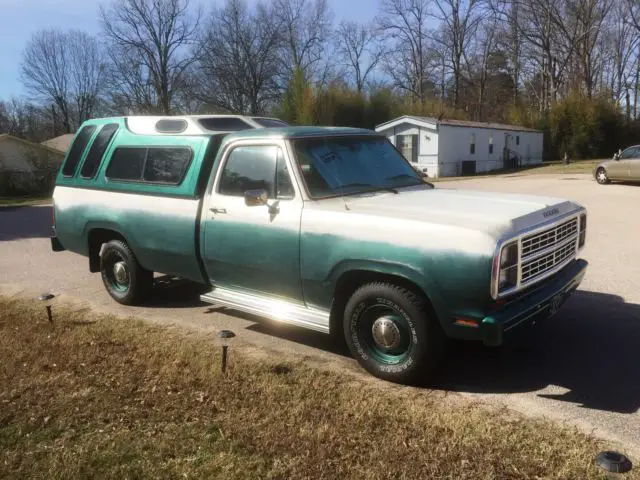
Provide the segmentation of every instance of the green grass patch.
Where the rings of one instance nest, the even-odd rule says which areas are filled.
[[[594,438],[565,427],[481,408],[465,402],[444,402],[441,396],[427,390],[395,387],[380,388],[380,383],[314,369],[301,362],[260,361],[232,346],[227,377],[219,372],[219,351],[210,335],[195,335],[173,329],[56,306],[54,326],[48,324],[43,308],[19,298],[0,298],[0,477],[62,479],[85,478],[208,478],[233,479],[278,478],[288,479],[343,478],[374,479],[407,478],[479,479],[585,479],[602,478],[593,461],[602,445]]]

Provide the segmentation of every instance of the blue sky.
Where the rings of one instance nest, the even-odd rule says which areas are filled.
[[[12,95],[20,96],[24,94],[19,77],[19,65],[23,48],[33,32],[42,28],[79,28],[95,34],[99,29],[98,8],[99,1],[91,0],[0,0],[0,46],[0,99],[6,99]],[[336,21],[343,19],[363,21],[370,20],[375,16],[379,4],[379,0],[328,0]],[[222,4],[224,0],[205,1],[199,1],[206,8],[212,4]]]

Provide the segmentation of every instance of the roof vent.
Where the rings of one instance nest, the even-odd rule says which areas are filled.
[[[159,133],[180,133],[186,130],[188,126],[187,121],[182,119],[162,119],[157,121],[155,125],[156,129]]]

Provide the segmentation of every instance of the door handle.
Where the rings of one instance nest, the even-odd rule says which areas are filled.
[[[217,214],[226,214],[227,212],[225,208],[221,208],[214,207],[210,208],[210,211]]]

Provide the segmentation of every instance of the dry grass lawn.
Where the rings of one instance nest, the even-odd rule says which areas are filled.
[[[43,308],[16,298],[0,298],[0,478],[51,479],[94,478],[106,479],[159,478],[406,479],[582,479],[601,478],[593,460],[601,447],[596,440],[573,430],[474,407],[443,404],[424,391],[405,388],[379,388],[379,384],[306,367],[303,363],[264,363],[232,349],[227,377],[219,373],[220,356],[212,338],[128,320],[54,306],[55,324],[48,324]]]

